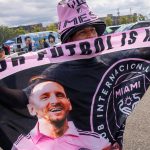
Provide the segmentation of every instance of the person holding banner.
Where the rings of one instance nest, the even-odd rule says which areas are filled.
[[[111,148],[110,143],[105,139],[96,133],[92,132],[87,132],[79,130],[76,129],[72,121],[68,121],[67,118],[69,113],[72,109],[72,107],[70,101],[67,97],[65,90],[62,85],[56,82],[50,81],[45,77],[40,76],[35,79],[34,80],[35,83],[30,86],[29,90],[30,94],[28,107],[30,114],[34,116],[36,115],[38,119],[38,122],[37,122],[35,127],[30,131],[30,133],[25,136],[21,135],[18,139],[14,144],[12,150],[17,150],[26,149],[30,150],[35,149],[47,150],[51,149],[64,150],[75,150],[79,149],[96,150],[110,150]]]
[[[91,116],[89,111],[92,104],[92,96],[94,95],[96,87],[98,83],[99,77],[95,77],[99,74],[99,68],[103,67],[103,62],[100,61],[98,56],[98,58],[85,59],[85,60],[72,61],[60,64],[53,65],[51,66],[43,72],[43,75],[47,75],[52,80],[59,82],[65,86],[69,94],[70,99],[74,109],[71,113],[71,118],[74,122],[77,128],[87,131],[91,131],[90,122],[90,118]],[[94,14],[90,11],[86,1],[82,0],[83,1],[74,1],[71,0],[67,1],[62,1],[59,3],[57,8],[60,21],[59,31],[61,35],[61,39],[62,43],[69,43],[77,41],[84,40],[97,37],[102,35],[105,30],[106,25]],[[117,139],[117,136],[120,137],[119,129],[122,135],[122,128],[121,124],[119,128],[115,129],[114,133],[116,137],[112,140],[111,138],[110,140],[114,148],[122,147],[117,144],[122,142]],[[69,20],[78,19],[77,15],[81,17],[82,22],[78,22],[78,25]],[[106,133],[101,133],[106,139]],[[84,49],[87,49],[88,54],[88,48],[86,44]],[[105,122],[101,123],[106,126]],[[88,76],[89,80],[86,80]],[[78,116],[80,111],[80,117]],[[28,95],[27,91],[25,91],[27,94]],[[87,82],[88,84],[84,84]]]
[[[103,69],[104,64],[96,58],[88,59],[83,60],[73,61],[52,66],[51,66],[46,70],[42,73],[43,75],[48,74],[50,79],[63,85],[64,85],[68,92],[73,108],[74,108],[70,114],[71,119],[75,124],[76,127],[84,131],[91,131],[87,133],[90,137],[90,133],[95,131],[91,129],[90,120],[91,116],[90,113],[92,102],[92,98],[95,92],[97,85],[99,81],[99,69],[102,73],[101,66]],[[71,0],[67,1],[61,1],[58,5],[58,14],[60,21],[59,32],[60,30],[62,44],[90,38],[94,38],[102,35],[106,27],[105,23],[100,20],[97,16],[90,11],[88,6],[85,0]],[[112,140],[108,135],[108,137],[103,133],[98,133],[100,137],[101,135],[105,138],[108,138],[112,144],[114,149],[118,149],[119,145],[117,143],[121,143],[116,137]],[[19,105],[23,106],[29,102],[24,100],[25,98],[21,99],[21,97],[16,96],[17,103],[20,99],[20,103],[18,104],[13,101],[13,105]],[[116,136],[120,136],[118,129],[114,129],[114,135]],[[103,123],[105,127],[107,125],[100,119],[101,124],[99,128],[103,129]],[[85,53],[87,53],[88,46],[82,44],[81,47],[85,48]],[[25,92],[27,96],[29,96],[25,88],[22,94],[23,96]],[[8,95],[7,89],[5,94]],[[5,104],[9,101],[8,99],[5,102]],[[15,94],[15,90],[11,93]],[[35,123],[35,118],[33,118],[33,119]],[[28,128],[30,125],[28,122]],[[73,19],[74,21],[70,21]],[[31,122],[31,117],[30,120]]]
[[[71,102],[73,109],[69,114],[70,119],[75,125],[75,127],[83,131],[87,131],[96,133],[106,139],[108,139],[114,149],[117,148],[122,149],[123,139],[123,134],[125,126],[125,121],[144,94],[150,84],[149,55],[150,55],[149,46],[149,30],[131,31],[127,33],[120,33],[119,36],[114,35],[110,36],[110,35],[100,37],[103,33],[106,27],[105,23],[100,20],[96,15],[91,12],[85,0],[63,0],[58,3],[59,28],[59,32],[61,36],[62,45],[47,49],[46,53],[42,53],[36,60],[37,64],[43,65],[47,59],[54,63],[63,62],[58,64],[48,64],[43,70],[43,66],[37,66],[30,68],[24,68],[25,74],[34,74],[34,69],[40,70],[40,74],[48,76],[49,80],[58,83],[64,87]],[[12,109],[6,110],[11,112],[15,104],[15,107],[26,107],[30,93],[28,93],[28,87],[19,92],[15,90],[10,90],[1,88],[1,104],[3,100],[4,105]],[[13,113],[21,117],[16,119],[9,118],[7,122],[9,128],[18,130],[13,130],[15,135],[13,139],[13,142],[17,135],[19,134],[15,132],[20,130],[17,127],[24,130],[31,126],[31,123],[36,122],[35,118],[30,119],[27,125],[22,126],[18,123],[22,116],[25,121],[30,116],[19,115],[19,111]],[[21,64],[19,68],[32,64],[32,59],[29,58],[28,63],[23,64],[24,58],[20,59]],[[19,85],[24,81],[21,75],[16,73],[15,79],[20,80]],[[5,125],[3,120],[7,118],[2,116],[2,122],[0,125]],[[114,37],[115,41],[110,41]],[[27,134],[32,130],[28,130]],[[10,136],[11,135],[6,133],[6,135]],[[145,47],[147,43],[148,48]],[[26,95],[22,97],[19,95]],[[14,63],[15,69],[17,68]],[[13,95],[12,99],[11,98],[11,94]],[[14,98],[15,93],[17,96]],[[75,60],[73,61],[67,61],[69,60]],[[15,80],[11,80],[12,83]],[[138,37],[138,35],[143,37]]]
[[[96,87],[98,83],[98,80],[96,76],[98,73],[98,68],[103,66],[103,61],[99,57],[95,58],[88,59],[82,60],[72,61],[56,65],[53,65],[43,72],[43,75],[48,74],[50,79],[57,81],[63,84],[66,88],[69,94],[70,99],[72,104],[75,109],[71,113],[72,120],[75,121],[75,125],[83,130],[87,130],[91,131],[90,122],[90,115],[89,111],[91,106],[92,97],[95,91]],[[94,38],[100,36],[104,33],[106,26],[104,22],[99,19],[99,17],[94,14],[89,8],[85,0],[71,0],[67,1],[61,0],[63,1],[59,2],[57,8],[59,20],[59,32],[61,36],[61,40],[62,44],[66,44],[77,41],[84,40],[91,38]],[[111,140],[113,147],[117,149],[121,148],[121,143],[120,139],[117,139],[117,136],[120,137],[122,133],[122,125],[120,129],[116,129],[115,133],[116,135],[115,139]],[[88,46],[84,44],[86,51],[88,55]],[[77,20],[76,24],[73,20]],[[89,80],[85,79],[89,76]],[[82,20],[78,21],[79,17]],[[106,138],[106,135],[101,134]],[[119,130],[121,130],[121,134],[120,135]],[[78,116],[80,111],[80,117]],[[86,84],[86,82],[89,83],[90,84]],[[70,50],[71,52],[71,47]]]

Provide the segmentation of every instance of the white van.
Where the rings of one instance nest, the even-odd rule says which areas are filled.
[[[49,35],[53,35],[55,38],[55,40],[56,44],[60,42],[60,37],[59,33],[58,33],[54,31],[42,31],[44,32],[39,32],[31,33],[20,35],[17,37],[16,36],[16,41],[17,49],[19,50],[23,50],[26,46],[25,41],[25,37],[29,36],[31,38],[32,42],[33,51],[34,50],[38,50],[39,44],[39,40],[43,40],[45,37],[46,41],[48,41],[48,37]]]

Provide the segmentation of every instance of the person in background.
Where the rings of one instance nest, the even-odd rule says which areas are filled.
[[[32,50],[32,44],[31,37],[30,36],[26,36],[25,39],[25,45],[26,43],[25,51],[27,52],[31,52]]]
[[[39,45],[38,50],[45,48],[44,47],[42,40],[39,40]]]
[[[10,47],[4,44],[2,44],[2,48],[4,49],[5,53],[5,55],[10,55]]]
[[[0,61],[5,59],[5,52],[3,48],[3,47],[0,46]]]
[[[50,34],[48,37],[48,43],[49,41],[48,45],[49,43],[49,47],[52,47],[56,45],[55,40],[55,36],[54,36]]]
[[[48,48],[49,46],[45,38],[43,40],[43,46],[44,48]]]

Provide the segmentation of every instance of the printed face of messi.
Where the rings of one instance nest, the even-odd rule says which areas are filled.
[[[95,27],[89,26],[90,27],[86,27],[78,31],[72,36],[70,40],[73,41],[77,41],[86,39],[91,38],[97,37],[98,35],[96,31]]]
[[[54,122],[54,123],[66,120],[68,114],[71,109],[71,104],[69,100],[66,96],[66,94],[63,87],[59,84],[55,82],[50,81],[46,81],[36,85],[33,89],[30,96],[29,101],[28,108],[31,115],[37,115],[38,118],[42,118],[48,120],[46,121]]]

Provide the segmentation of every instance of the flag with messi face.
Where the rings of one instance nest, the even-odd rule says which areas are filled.
[[[85,134],[93,137],[98,135],[109,140],[110,144],[116,142],[122,145],[123,133],[126,119],[134,109],[149,87],[150,81],[150,28],[141,28],[143,29],[133,30],[127,32],[108,35],[90,39],[67,43],[51,48],[44,49],[36,52],[32,52],[13,58],[8,58],[0,61],[0,146],[4,149],[11,149],[14,143],[19,143],[24,135],[30,138],[29,133],[35,126],[37,122],[37,118],[30,115],[27,106],[33,86],[36,82],[30,80],[43,75],[50,81],[57,82],[63,86],[72,106],[72,109],[69,114],[68,121],[72,121],[80,134]]]

